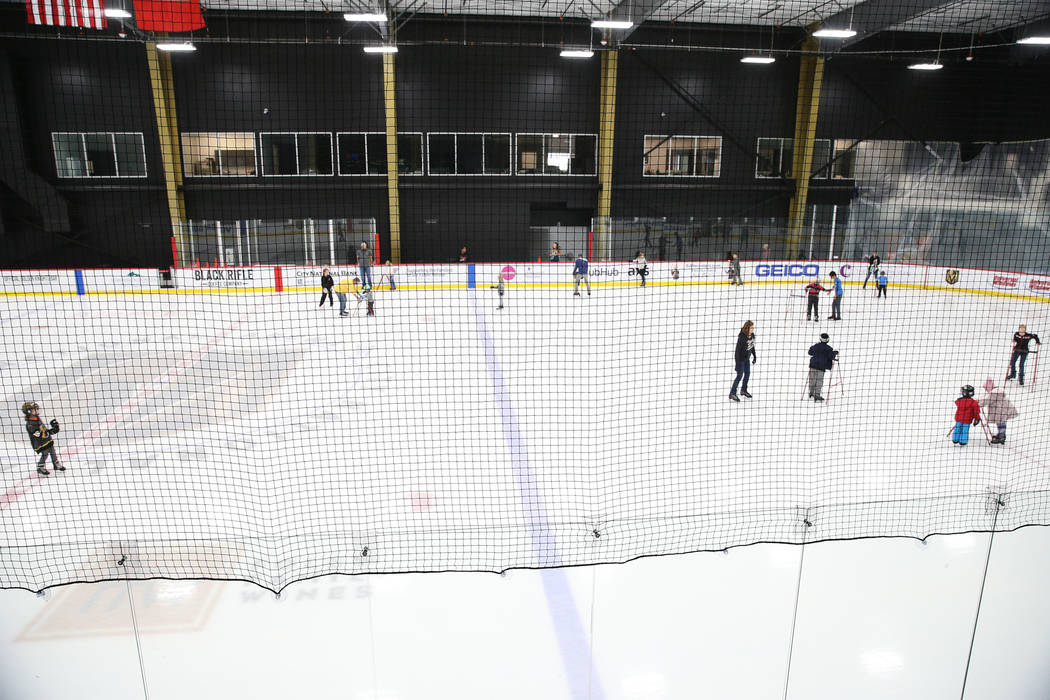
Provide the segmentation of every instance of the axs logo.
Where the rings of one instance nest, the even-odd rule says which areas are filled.
[[[808,264],[793,263],[789,264],[757,264],[755,267],[755,273],[756,277],[815,277],[819,275],[820,265],[812,263]]]

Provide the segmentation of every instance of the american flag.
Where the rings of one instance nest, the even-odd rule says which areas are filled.
[[[107,27],[104,0],[26,0],[27,17],[30,24],[81,27],[85,28],[102,29]]]

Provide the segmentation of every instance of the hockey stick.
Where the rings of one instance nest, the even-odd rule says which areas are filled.
[[[987,419],[979,412],[979,417],[980,423],[982,427],[989,445],[993,444],[992,441],[992,436],[987,424]]]
[[[1036,381],[1036,377],[1038,366],[1038,359],[1039,351],[1037,350],[1029,353],[1035,355],[1035,360],[1034,362],[1030,384],[1034,386]]]

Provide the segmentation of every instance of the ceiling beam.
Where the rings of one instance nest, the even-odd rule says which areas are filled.
[[[952,4],[956,0],[866,0],[851,8],[845,9],[824,19],[822,23],[825,28],[844,29],[850,27],[857,32],[856,36],[837,43],[839,48],[844,48],[886,30],[890,27],[914,18],[933,9]]]
[[[618,41],[624,41],[645,21],[659,8],[667,2],[667,0],[621,0],[608,14],[607,18],[613,20],[630,20],[635,24],[628,30],[604,30],[607,34],[612,36]]]

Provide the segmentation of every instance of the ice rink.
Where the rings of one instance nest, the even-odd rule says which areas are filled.
[[[1046,326],[1047,304],[1004,297],[892,288],[886,300],[847,286],[842,321],[805,322],[801,300],[787,297],[798,285],[595,285],[593,295],[574,298],[569,287],[508,288],[503,311],[490,288],[379,291],[376,317],[364,317],[362,304],[346,319],[312,294],[162,294],[3,298],[3,395],[9,408],[1,448],[3,584],[31,587],[125,575],[247,579],[277,591],[291,581],[327,573],[481,570],[624,561],[644,555],[721,549],[742,544],[1010,529],[1047,519],[1050,451],[1044,384],[1030,361],[1028,386],[1007,385],[1021,416],[1010,423],[1006,447],[988,446],[979,427],[965,449],[947,439],[960,386],[1004,379],[1012,333],[1021,322],[1037,333]],[[64,425],[56,444],[70,471],[38,479],[18,408],[30,397]],[[824,405],[803,400],[809,348],[825,330],[841,358]],[[754,399],[729,402],[736,332],[748,318],[756,323],[757,355],[749,387]]]

